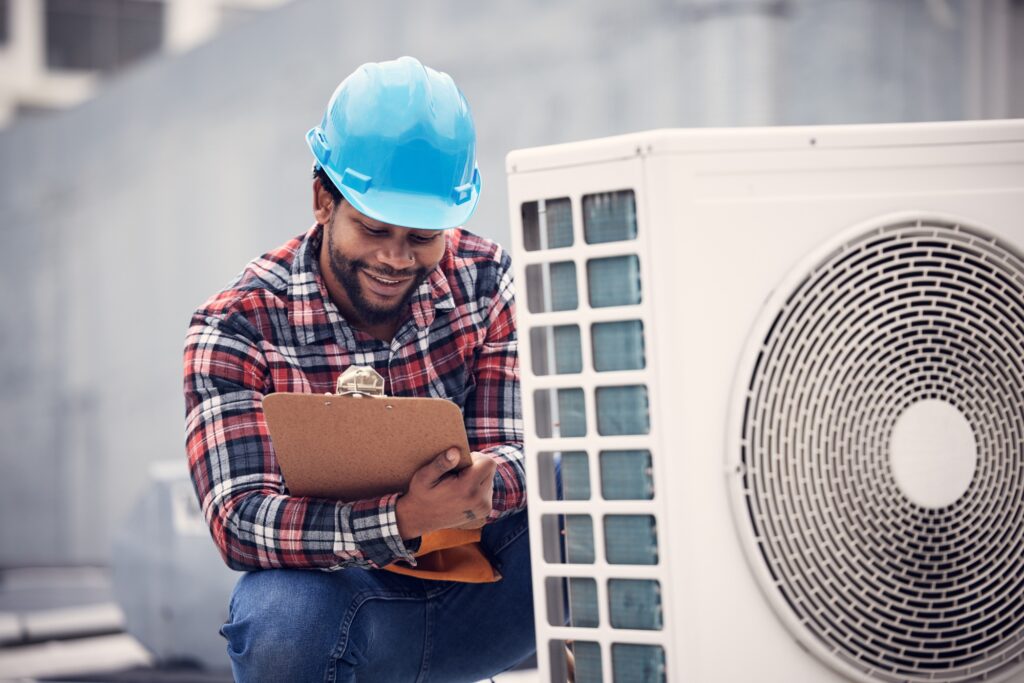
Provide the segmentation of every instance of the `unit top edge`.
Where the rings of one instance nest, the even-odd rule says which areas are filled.
[[[557,167],[627,159],[631,157],[693,152],[706,153],[820,148],[895,147],[953,144],[987,144],[1003,142],[1024,142],[1024,119],[804,126],[754,127],[738,128],[663,128],[622,135],[513,150],[506,157],[506,170],[508,175]]]

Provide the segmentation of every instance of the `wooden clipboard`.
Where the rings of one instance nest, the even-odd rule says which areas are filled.
[[[383,397],[383,379],[379,384],[380,396],[356,383],[355,389],[345,390],[345,374],[338,381],[340,394],[273,393],[263,397],[263,408],[276,456],[290,494],[335,499],[347,502],[406,491],[413,474],[438,454],[453,446],[460,451],[459,469],[472,463],[462,413],[456,404],[443,398]]]
[[[338,378],[336,394],[275,393],[263,397],[264,414],[285,483],[292,495],[335,499],[347,502],[405,491],[414,473],[438,454],[454,446],[459,449],[460,459],[456,471],[472,464],[462,413],[457,405],[445,399],[393,397],[383,396],[383,378],[370,368],[350,367]],[[444,529],[423,535],[415,567],[395,562],[381,569],[424,579],[480,583],[493,582],[502,579],[480,547],[481,530]]]

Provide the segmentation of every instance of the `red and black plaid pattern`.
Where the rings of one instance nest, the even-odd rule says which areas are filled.
[[[241,570],[281,567],[341,568],[347,566],[381,567],[400,559],[413,563],[412,551],[399,537],[394,509],[398,494],[351,502],[289,496],[278,466],[261,407],[262,396],[275,392],[333,393],[337,376],[350,365],[373,366],[385,379],[389,395],[445,397],[462,407],[471,449],[487,453],[497,461],[491,521],[526,506],[512,275],[508,255],[498,245],[463,230],[448,230],[445,255],[411,299],[411,314],[388,344],[349,326],[328,296],[317,265],[323,227],[317,225],[306,234],[251,262],[227,288],[210,299],[194,314],[186,340],[184,363],[187,450],[193,483],[213,537],[229,567]]]

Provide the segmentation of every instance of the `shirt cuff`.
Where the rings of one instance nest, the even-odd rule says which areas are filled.
[[[391,557],[381,563],[371,559],[379,568],[396,561],[403,561],[412,566],[417,566],[414,554],[419,548],[420,544],[419,538],[406,541],[402,539],[399,533],[397,521],[397,501],[400,495],[396,493],[380,498],[379,507],[382,518],[386,518],[387,522],[382,525],[382,537],[391,553]]]
[[[404,542],[398,531],[396,505],[399,494],[393,494],[379,498],[360,501],[347,505],[339,505],[341,534],[336,538],[335,555],[344,561],[350,559],[363,566],[379,568],[400,560],[415,566],[414,552],[419,547],[418,542]],[[354,549],[358,553],[349,555]]]
[[[496,462],[497,466],[494,477],[492,505],[492,511],[488,517],[488,523],[494,522],[503,517],[523,509],[526,505],[525,484],[523,474],[523,451],[521,445],[504,444],[481,451]]]
[[[522,444],[502,444],[483,449],[481,452],[491,457],[500,463],[504,462],[521,462],[524,458]]]

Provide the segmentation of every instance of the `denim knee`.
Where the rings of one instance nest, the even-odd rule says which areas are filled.
[[[228,623],[221,629],[228,642],[228,651],[236,681],[324,681],[335,654],[340,623],[347,610],[345,595],[331,575],[323,572],[296,570],[267,570],[245,574],[239,581],[232,596]]]

